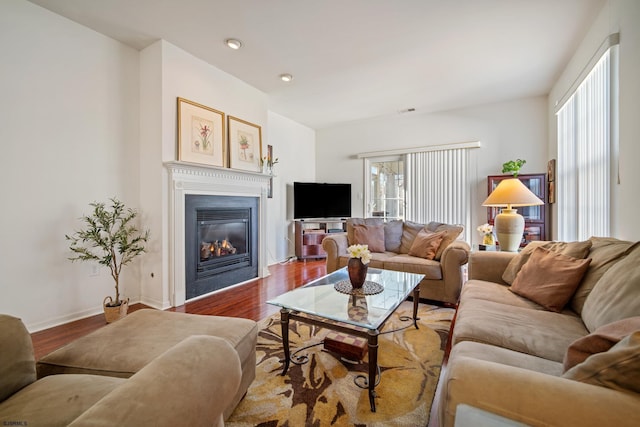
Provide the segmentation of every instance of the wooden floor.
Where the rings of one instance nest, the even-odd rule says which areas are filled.
[[[275,313],[279,311],[277,307],[268,305],[266,301],[295,288],[303,285],[326,274],[325,260],[317,261],[298,261],[274,265],[269,267],[271,275],[266,278],[257,280],[225,290],[204,298],[168,310],[188,313],[248,318],[256,321]],[[104,315],[100,314],[49,329],[33,333],[32,338],[36,360],[64,345],[105,325]],[[134,304],[128,308],[130,312],[147,307],[141,304]]]

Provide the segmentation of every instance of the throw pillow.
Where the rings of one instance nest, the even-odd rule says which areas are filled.
[[[588,267],[591,260],[578,259],[563,255],[538,246],[533,252],[528,261],[522,268],[516,277],[510,289],[514,293],[524,297],[554,312],[560,312],[569,301],[577,288]]]
[[[385,252],[384,229],[384,225],[354,225],[353,228],[354,240],[355,244],[368,245],[369,252],[376,252],[381,253]]]
[[[435,258],[437,252],[444,238],[446,233],[442,231],[438,233],[431,233],[423,229],[417,235],[409,251],[409,255],[423,258],[431,260]]]
[[[353,235],[355,225],[383,225],[384,223],[382,218],[350,218],[346,220],[347,236],[348,245],[352,245],[355,244],[354,233]]]
[[[607,351],[626,336],[635,331],[640,331],[640,317],[631,317],[601,327],[592,333],[576,340],[569,346],[565,355],[563,362],[565,372],[574,366],[585,361],[591,355]]]
[[[640,331],[635,331],[616,344],[608,351],[592,355],[583,362],[573,367],[563,374],[565,378],[624,391],[632,391],[640,394]]]
[[[568,242],[546,242],[538,241],[529,243],[521,252],[510,261],[501,278],[508,284],[512,284],[516,276],[522,267],[528,260],[534,250],[538,247],[542,247],[558,253],[579,259],[584,259],[589,255],[589,251],[592,245],[591,240],[586,241]]]
[[[606,271],[595,285],[585,301],[581,316],[583,321],[590,333],[602,326],[624,318],[636,316],[640,313],[640,266],[640,246],[634,246],[630,253]]]
[[[403,229],[402,233],[401,242],[400,253],[407,255],[417,235],[426,225],[409,221],[403,222]]]
[[[456,225],[444,224],[441,223],[436,227],[435,232],[445,232],[443,240],[435,256],[435,260],[440,260],[442,254],[447,247],[454,241],[459,237],[464,230],[464,227],[460,225]]]
[[[388,222],[384,224],[385,236],[385,247],[387,251],[398,253],[400,252],[402,234],[403,232],[403,220],[393,220]]]
[[[629,254],[632,249],[640,244],[640,242],[635,242],[625,241],[607,237],[590,237],[593,244],[588,255],[593,260],[578,289],[571,300],[571,307],[576,313],[581,314],[586,299],[596,284],[606,271]]]

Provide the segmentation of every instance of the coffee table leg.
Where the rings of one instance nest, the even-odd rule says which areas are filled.
[[[369,330],[368,345],[369,372],[368,381],[368,386],[370,405],[372,412],[376,412],[375,401],[375,391],[377,371],[378,371],[377,366],[378,338],[378,330]]]
[[[286,309],[283,309],[280,311],[281,315],[281,325],[282,339],[284,351],[284,357],[283,370],[281,374],[283,376],[285,375],[288,369],[290,361],[289,335],[289,317],[290,311]]]
[[[420,285],[418,285],[414,288],[413,293],[413,315],[414,325],[416,329],[419,329],[417,322],[418,318],[417,319],[417,314],[419,301]]]

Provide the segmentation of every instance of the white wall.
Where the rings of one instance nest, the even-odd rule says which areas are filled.
[[[474,228],[487,221],[486,208],[480,207],[487,195],[487,175],[501,174],[502,164],[509,160],[521,158],[527,161],[521,173],[546,173],[547,103],[546,97],[537,97],[431,114],[411,113],[357,122],[337,127],[317,131],[317,155],[316,160],[317,180],[323,182],[348,182],[353,184],[352,216],[363,216],[365,202],[357,196],[363,192],[364,161],[354,158],[358,153],[474,141],[481,141],[482,147],[472,151],[477,164],[471,172],[475,182],[472,206],[472,239],[480,238]]]
[[[139,191],[137,171],[138,159],[138,52],[113,40],[23,0],[3,0],[0,4],[0,94],[0,125],[2,201],[0,212],[0,312],[20,317],[33,330],[100,312],[103,297],[113,293],[113,281],[106,269],[101,269],[98,276],[92,276],[90,264],[67,261],[70,254],[65,236],[80,226],[79,216],[90,212],[88,203],[116,196],[133,208],[138,206]],[[134,299],[138,298],[137,272],[135,267],[124,272],[122,282],[124,293]]]
[[[268,199],[269,219],[270,224],[268,248],[269,252],[269,263],[278,262],[295,255],[293,216],[293,181],[308,182],[315,181],[315,131],[276,113],[270,111],[268,116],[269,130],[269,140],[274,147],[274,157],[280,159],[274,170],[273,191],[273,199]]]
[[[613,170],[614,182],[619,176],[620,182],[614,184],[612,211],[612,236],[630,240],[640,240],[640,227],[638,227],[637,214],[640,209],[640,198],[638,198],[638,188],[640,184],[640,169],[637,164],[640,157],[640,145],[638,141],[640,134],[640,52],[640,2],[636,0],[610,0],[605,5],[569,63],[550,92],[548,109],[549,131],[549,158],[557,158],[557,128],[555,114],[556,101],[561,99],[608,35],[615,32],[620,32],[619,59],[619,166]]]

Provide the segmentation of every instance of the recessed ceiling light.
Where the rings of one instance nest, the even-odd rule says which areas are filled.
[[[225,45],[232,49],[236,50],[240,49],[243,45],[243,44],[240,40],[231,38],[225,40]]]
[[[285,73],[280,75],[280,79],[285,82],[290,82],[293,80],[293,76],[291,74]]]

